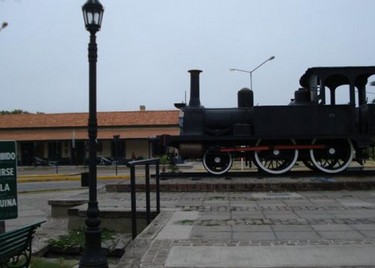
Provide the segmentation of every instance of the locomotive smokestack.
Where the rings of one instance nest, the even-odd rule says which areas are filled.
[[[199,74],[203,71],[199,70],[190,70],[188,71],[191,75],[190,92],[190,97],[189,106],[192,107],[201,107],[200,98]]]

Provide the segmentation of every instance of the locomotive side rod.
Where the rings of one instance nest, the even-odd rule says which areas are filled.
[[[257,146],[238,148],[223,148],[218,151],[223,152],[239,152],[254,151],[258,151],[277,150],[282,150],[301,149],[299,150],[308,149],[325,149],[326,147],[325,145],[315,144],[313,145],[286,145],[266,146]]]

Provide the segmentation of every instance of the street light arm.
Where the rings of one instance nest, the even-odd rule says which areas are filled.
[[[228,70],[232,71],[236,71],[248,73],[250,74],[250,89],[252,89],[252,73],[263,65],[267,62],[272,60],[276,57],[274,56],[269,57],[267,60],[266,60],[253,69],[249,71],[248,70],[236,69],[232,68]]]
[[[248,72],[250,72],[251,73],[258,69],[259,68],[267,62],[272,60],[276,57],[272,56],[266,60],[252,70]]]
[[[244,70],[238,69],[232,69],[234,68],[230,69],[230,71],[238,71],[247,73],[251,73],[251,71]]]

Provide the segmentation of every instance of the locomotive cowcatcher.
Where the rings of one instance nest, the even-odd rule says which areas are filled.
[[[184,103],[174,104],[180,111],[180,135],[176,136],[161,135],[152,140],[156,152],[169,147],[175,147],[182,159],[201,159],[206,170],[210,173],[216,175],[221,175],[229,171],[235,158],[242,158],[256,165],[259,170],[271,174],[281,174],[287,172],[299,161],[304,163],[308,168],[328,173],[338,173],[345,170],[353,160],[361,163],[368,158],[369,148],[374,146],[375,124],[375,104],[367,104],[366,85],[370,76],[375,74],[375,66],[364,67],[321,67],[309,68],[300,79],[301,88],[294,92],[294,97],[288,105],[278,106],[254,106],[253,91],[245,87],[238,92],[238,108],[206,108],[201,105],[199,80],[200,70],[190,70],[190,100],[188,106]],[[336,90],[347,90],[349,97],[349,102],[345,104],[336,104]]]

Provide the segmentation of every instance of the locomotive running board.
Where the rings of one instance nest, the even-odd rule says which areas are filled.
[[[256,146],[252,147],[234,148],[223,148],[218,151],[223,152],[237,152],[256,151],[277,150],[286,150],[297,149],[301,150],[308,149],[325,149],[326,147],[325,145],[321,144],[318,144],[314,145],[285,145],[265,146]]]

